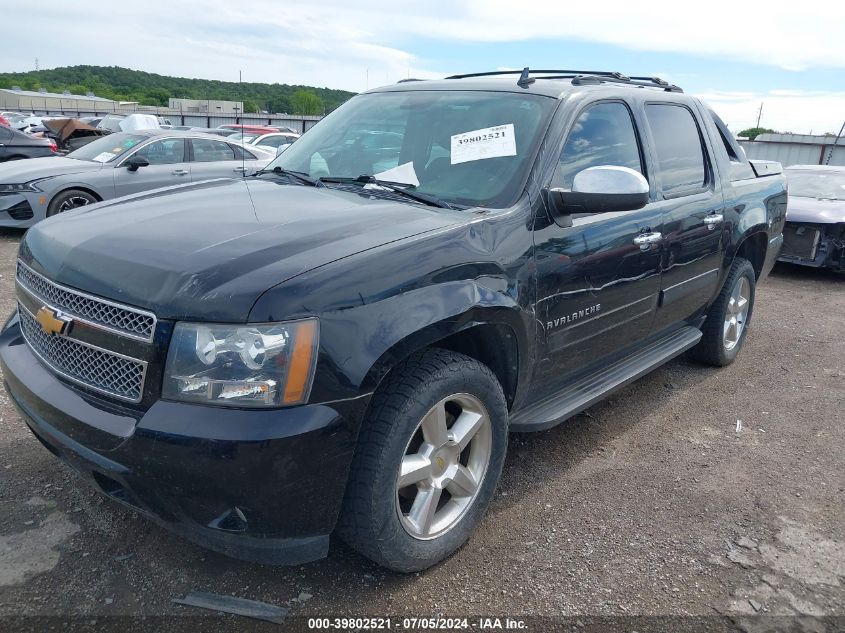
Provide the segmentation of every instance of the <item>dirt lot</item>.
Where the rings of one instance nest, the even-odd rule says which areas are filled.
[[[755,613],[799,616],[788,623],[797,630],[818,631],[845,624],[845,597],[845,438],[845,279],[821,272],[779,266],[758,293],[753,326],[738,362],[720,371],[680,358],[560,427],[535,435],[513,436],[502,482],[487,519],[467,545],[442,566],[408,577],[385,572],[335,542],[328,560],[295,568],[264,567],[231,560],[187,543],[96,494],[36,442],[4,394],[0,393],[0,612],[0,629],[21,615],[85,616],[79,622],[109,622],[112,615],[152,616],[203,613],[170,601],[193,590],[235,595],[289,607],[293,616],[320,615],[571,616],[575,628],[592,617],[637,615],[698,616],[691,622],[728,614],[730,623],[753,630],[764,628]],[[0,313],[12,311],[15,260],[20,234],[0,232]],[[767,620],[778,631],[787,620]]]

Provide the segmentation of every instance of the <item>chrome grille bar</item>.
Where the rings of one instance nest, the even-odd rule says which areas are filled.
[[[18,312],[23,336],[31,350],[51,369],[58,374],[76,383],[116,398],[136,403],[142,399],[147,363],[67,337],[50,335],[42,330],[35,317],[22,304],[18,303]]]
[[[156,325],[156,317],[153,313],[100,298],[56,283],[49,280],[18,260],[16,272],[16,281],[25,291],[76,318],[87,321],[93,325],[120,335],[148,342],[152,341]]]

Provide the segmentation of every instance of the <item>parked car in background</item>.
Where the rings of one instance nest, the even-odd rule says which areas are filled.
[[[41,127],[44,120],[47,120],[61,117],[51,116],[25,116],[17,118],[10,119],[11,127],[20,131],[27,132]]]
[[[0,115],[0,126],[5,127],[10,127],[10,121],[6,117],[1,114]]]
[[[207,134],[223,137],[228,137],[234,134],[238,134],[238,132],[235,132],[229,129],[214,128],[198,127],[190,127],[188,131]]]
[[[243,143],[259,147],[278,153],[297,140],[300,136],[300,134],[276,132],[264,134],[245,134],[236,132],[227,137]]]
[[[55,154],[58,150],[56,142],[48,138],[37,138],[11,128],[0,126],[0,162],[40,157],[49,157]]]
[[[254,173],[268,164],[274,153],[207,135],[165,130],[153,130],[127,133],[119,132],[98,139],[63,157],[39,158],[0,165],[0,226],[28,227],[45,218],[81,206],[117,197],[158,188],[218,178],[237,178]]]
[[[230,130],[236,132],[241,132],[245,134],[261,134],[277,132],[280,131],[276,128],[268,126],[242,124],[225,124],[218,126],[218,129],[225,130]]]
[[[784,170],[788,180],[789,196],[784,237],[784,245],[779,260],[811,267],[826,267],[841,273],[845,272],[845,166],[795,165]]]
[[[121,130],[120,123],[126,118],[125,115],[115,114],[107,114],[100,119],[96,124],[88,123],[101,129],[105,129],[111,132],[120,132]]]
[[[89,125],[96,128],[102,119],[102,116],[87,116],[85,117],[80,117],[78,120]]]
[[[25,120],[30,115],[18,114],[7,114],[9,115],[4,115],[10,123],[10,127],[14,129],[19,129],[19,124]]]

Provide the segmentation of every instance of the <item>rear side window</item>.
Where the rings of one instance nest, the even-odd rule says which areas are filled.
[[[192,141],[195,162],[207,162],[228,161],[235,160],[235,153],[233,147],[223,141],[218,141],[206,139],[192,139]]]
[[[706,183],[706,171],[704,153],[698,126],[691,112],[685,106],[670,104],[648,104],[645,109],[654,142],[660,176],[664,193],[677,194],[702,188]]]
[[[234,145],[230,145],[235,154],[236,160],[256,160],[256,156],[247,150],[238,146]]]
[[[639,145],[630,112],[624,104],[619,102],[603,102],[588,107],[579,117],[573,126],[560,155],[559,164],[552,182],[552,187],[570,189],[575,175],[584,169],[595,166],[624,166],[643,173]]]
[[[730,179],[734,181],[745,179],[754,178],[754,173],[746,158],[743,150],[733,139],[727,127],[721,119],[711,110],[710,112],[717,129],[729,161]]]

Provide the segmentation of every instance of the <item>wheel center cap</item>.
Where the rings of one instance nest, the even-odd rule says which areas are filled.
[[[434,477],[441,477],[448,469],[454,460],[453,457],[452,451],[447,448],[443,448],[435,452],[432,456],[431,460],[433,473]]]

